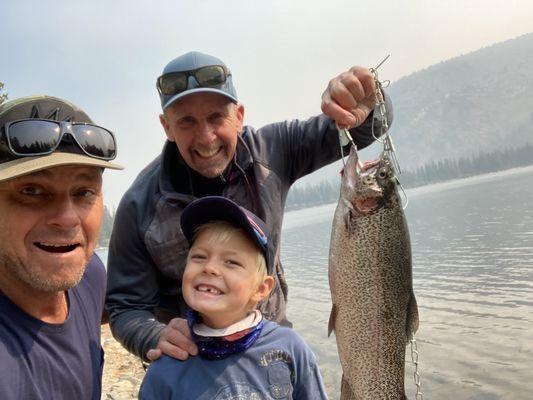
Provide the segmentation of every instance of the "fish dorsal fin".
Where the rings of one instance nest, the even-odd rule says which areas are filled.
[[[335,303],[334,305],[333,303],[328,324],[328,337],[330,337],[331,333],[334,331],[336,315],[336,311],[337,311]]]

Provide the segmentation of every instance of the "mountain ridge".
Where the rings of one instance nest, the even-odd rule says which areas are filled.
[[[502,148],[517,148],[533,143],[533,101],[528,94],[533,91],[533,79],[530,75],[533,63],[533,32],[517,37],[489,45],[473,51],[444,60],[404,76],[393,82],[385,89],[393,101],[394,119],[390,131],[402,170],[411,171],[435,161],[473,157]],[[296,182],[297,187],[318,183],[325,180],[338,179],[343,162],[337,161]],[[361,150],[362,161],[374,158],[382,151],[382,144],[375,143],[368,148]],[[488,123],[493,113],[498,114],[497,123]],[[380,79],[387,80],[387,75],[380,71]],[[492,100],[496,91],[498,101]],[[495,81],[498,90],[493,88]]]
[[[533,142],[533,101],[530,94],[533,90],[533,75],[529,72],[533,63],[533,33],[487,46],[475,51],[440,62],[408,75],[391,84],[387,90],[393,101],[395,118],[390,131],[393,138],[402,167],[406,169],[412,169],[435,160],[472,156],[506,146],[519,146]]]

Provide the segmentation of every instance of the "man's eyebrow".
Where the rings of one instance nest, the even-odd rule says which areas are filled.
[[[84,171],[77,174],[75,174],[75,176],[83,180],[93,181],[98,180],[100,180],[102,175],[102,170],[99,168],[93,168],[92,170],[88,171]]]
[[[102,173],[102,169],[98,167],[90,167],[90,170],[86,170],[79,172],[74,172],[74,175],[79,178],[85,180],[98,180]],[[37,177],[50,178],[54,175],[48,169],[44,169],[27,174],[20,178],[29,177]]]
[[[48,170],[40,170],[38,171],[37,171],[23,175],[22,177],[36,177],[43,176],[45,177],[51,174]]]

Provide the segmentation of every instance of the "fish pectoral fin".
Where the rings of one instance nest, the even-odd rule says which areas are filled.
[[[408,303],[406,327],[406,338],[408,342],[413,338],[415,333],[418,329],[419,325],[419,320],[418,309],[416,299],[414,293],[412,293]]]
[[[346,231],[351,235],[355,232],[357,227],[356,222],[357,222],[357,218],[355,218],[354,213],[350,208],[345,212],[343,217]]]
[[[330,316],[328,324],[328,338],[334,330],[335,325],[336,313],[336,306],[334,303],[332,306],[332,309],[330,313]]]
[[[343,217],[345,226],[345,229],[348,231],[350,231],[351,221],[351,212],[348,208],[348,211],[344,213]]]

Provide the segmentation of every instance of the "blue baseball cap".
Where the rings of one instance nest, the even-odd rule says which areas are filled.
[[[221,196],[208,196],[196,200],[189,204],[183,211],[180,222],[182,231],[191,246],[192,245],[196,229],[202,225],[214,221],[225,221],[239,228],[243,229],[259,248],[268,262],[268,243],[270,234],[265,222],[248,210],[229,199]]]
[[[157,81],[157,86],[160,97],[162,109],[164,110],[178,100],[190,94],[205,92],[217,93],[227,97],[235,103],[238,102],[236,92],[232,82],[232,77],[231,73],[225,64],[219,59],[213,56],[199,52],[193,51],[182,55],[169,62],[163,70],[162,74]],[[202,85],[194,75],[193,72],[201,68],[210,66],[220,66],[223,70],[225,79],[220,84],[212,85]],[[179,75],[180,71],[186,73],[186,77],[187,81],[186,88],[176,93],[169,93],[165,94],[161,89],[161,83],[165,78]]]

